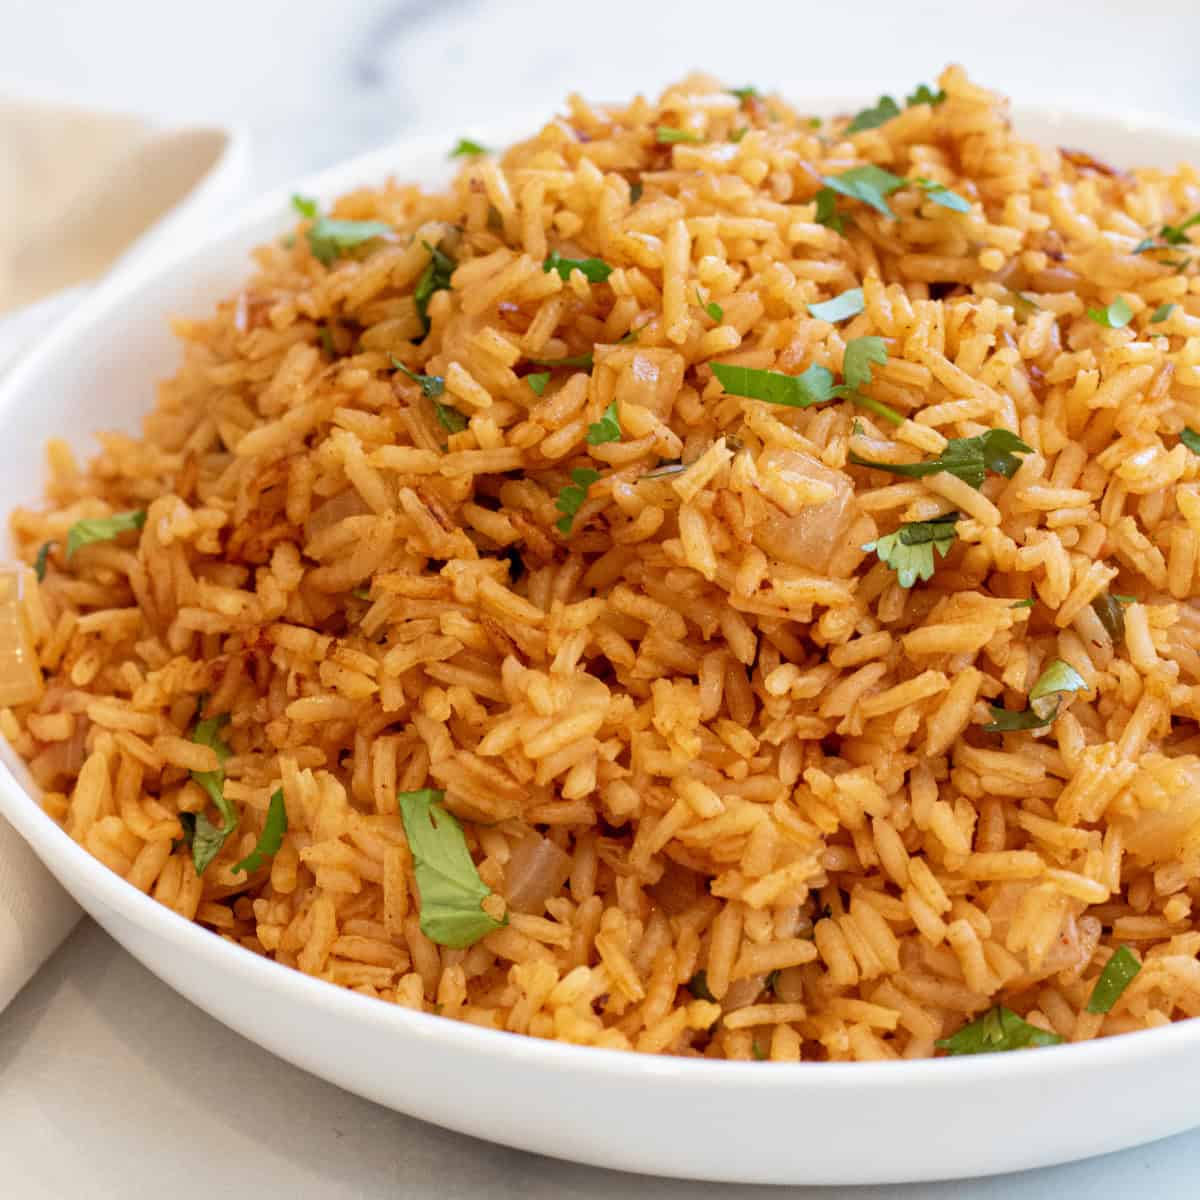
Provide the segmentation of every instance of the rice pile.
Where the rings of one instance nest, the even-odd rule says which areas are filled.
[[[11,525],[26,563],[52,540],[41,584],[27,568],[18,620],[41,674],[0,713],[0,730],[28,761],[51,814],[100,861],[166,906],[258,954],[383,1001],[535,1037],[647,1052],[777,1061],[918,1058],[998,1004],[1019,1016],[1026,1042],[1091,1039],[1200,1014],[1200,738],[1200,460],[1180,435],[1200,421],[1200,299],[1184,219],[1200,206],[1200,174],[1114,169],[1082,152],[1039,149],[1014,137],[1003,102],[952,69],[885,120],[814,122],[785,102],[692,76],[653,102],[599,107],[577,97],[533,138],[497,156],[470,155],[445,193],[394,184],[340,198],[333,227],[307,203],[294,233],[258,250],[254,277],[211,317],[176,321],[185,356],[137,438],[110,433],[86,468],[53,444],[47,511],[17,511]],[[400,792],[447,848],[461,822],[471,926],[436,935],[433,884],[420,887]],[[925,464],[992,429],[1023,443],[976,485],[951,470],[907,474],[852,463]],[[715,377],[712,362],[797,377],[836,393],[804,408],[740,395]],[[902,524],[936,519],[927,573],[885,562]],[[904,179],[879,205],[824,184],[867,163]],[[1088,1011],[1102,970],[1118,949],[1139,971],[1106,1011]],[[75,523],[145,510],[145,524],[65,552]],[[213,792],[241,822],[198,874],[197,843],[223,824]],[[288,830],[251,863],[278,788]],[[808,310],[858,287],[839,317]]]

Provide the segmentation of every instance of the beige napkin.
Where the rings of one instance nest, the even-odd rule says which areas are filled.
[[[246,143],[241,131],[210,128],[164,130],[139,117],[0,98],[0,380],[22,351],[67,314],[88,290],[83,283],[170,250],[188,226],[200,227],[218,220],[245,179]],[[4,1008],[72,929],[81,911],[5,819],[0,816],[0,1009]],[[34,786],[1,739],[0,752],[30,789]]]

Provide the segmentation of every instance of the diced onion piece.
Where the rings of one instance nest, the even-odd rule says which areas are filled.
[[[43,680],[23,606],[25,589],[31,585],[32,574],[24,567],[0,567],[0,708],[26,704],[38,699],[43,691]]]
[[[722,1010],[727,1013],[753,1004],[761,994],[765,985],[766,976],[762,973],[732,982],[721,1002]]]
[[[650,896],[668,916],[675,916],[685,911],[692,906],[701,895],[702,879],[697,873],[673,861],[668,860],[661,878],[647,890]]]
[[[544,910],[546,901],[560,892],[570,874],[571,858],[551,841],[532,831],[526,837],[516,844],[505,870],[506,899],[509,907],[519,912],[541,914]]]
[[[834,491],[833,497],[827,501],[804,508],[795,516],[780,514],[771,517],[755,528],[754,538],[759,547],[772,557],[817,573],[825,573],[844,544],[847,532],[858,515],[852,482],[844,473],[832,470],[810,455],[785,448],[770,448],[761,457],[759,471],[775,472],[792,481],[808,480],[829,485]],[[852,563],[847,573],[851,573],[856,563]]]

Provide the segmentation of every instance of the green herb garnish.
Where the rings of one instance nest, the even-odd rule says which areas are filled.
[[[272,857],[279,849],[288,827],[286,810],[283,792],[281,788],[272,793],[262,832],[254,848],[248,856],[234,865],[232,871],[250,874],[260,869],[268,858]]]
[[[749,131],[749,126],[742,126],[732,132],[729,139],[733,143],[739,143]]]
[[[336,349],[331,328],[327,325],[321,325],[318,330],[318,338],[323,349],[331,357],[337,357]]]
[[[644,185],[640,179],[631,184],[630,189],[630,201],[631,205],[636,205],[641,198],[644,192]]]
[[[953,511],[925,521],[907,522],[894,532],[862,546],[867,553],[874,551],[880,560],[895,572],[900,586],[907,589],[912,587],[918,579],[927,581],[933,576],[935,568],[935,549],[944,559],[956,537],[956,524],[960,513]]]
[[[1133,311],[1123,297],[1118,296],[1114,301],[1104,308],[1089,308],[1086,315],[1096,323],[1111,329],[1123,328],[1132,319]]]
[[[852,288],[827,301],[818,303],[810,303],[808,307],[811,315],[827,322],[834,323],[857,315],[864,311],[864,300],[862,288]]]
[[[939,182],[924,178],[914,180],[920,188],[924,190],[929,200],[934,203],[955,212],[966,213],[970,212],[970,204],[966,199]]]
[[[124,532],[140,530],[146,522],[147,514],[145,510],[134,510],[114,514],[110,517],[85,519],[76,522],[70,527],[66,545],[66,556],[68,560],[72,558],[76,551],[85,545],[112,540]]]
[[[827,226],[840,234],[844,233],[845,223],[837,208],[836,193],[830,188],[824,187],[817,192],[816,201],[815,221],[819,224]]]
[[[307,219],[314,220],[319,216],[319,208],[316,200],[294,193],[291,198],[292,207],[300,216]]]
[[[480,905],[493,892],[482,880],[468,850],[464,833],[458,820],[443,805],[444,791],[427,788],[398,794],[399,807],[413,860],[413,869],[420,900],[419,926],[424,935],[437,944],[457,949],[468,947],[489,933],[508,923],[491,917]]]
[[[1040,306],[1031,298],[1022,292],[1018,291],[1008,291],[1007,298],[1014,311],[1015,315],[1026,316],[1035,311],[1040,311]]]
[[[1125,627],[1123,605],[1120,598],[1105,591],[1093,598],[1090,605],[1108,634],[1114,646],[1122,644],[1125,636]]]
[[[711,301],[706,304],[698,287],[696,293],[697,302],[704,310],[711,319],[718,323],[723,322],[724,312],[722,307],[715,302]]]
[[[543,395],[546,386],[551,376],[550,371],[531,374],[525,377],[525,380],[531,389],[539,396]]]
[[[41,545],[37,553],[34,564],[34,568],[36,579],[40,582],[44,580],[47,569],[48,557],[52,548],[56,544],[52,541],[47,541]]]
[[[1010,1010],[1002,1006],[996,1006],[949,1037],[936,1041],[936,1046],[952,1056],[1007,1051],[1060,1044],[1064,1040],[1060,1035],[1043,1030],[1025,1021]]]
[[[901,108],[890,95],[882,95],[875,106],[863,110],[857,114],[846,128],[846,132],[850,134],[879,127],[900,114]],[[906,108],[923,103],[935,105],[945,100],[945,92],[940,89],[936,93],[922,82],[905,100]]]
[[[591,468],[574,468],[571,472],[572,484],[566,486],[561,490],[556,502],[556,508],[565,515],[556,521],[556,527],[565,536],[569,536],[572,530],[573,520],[586,499],[590,486],[599,480],[600,474]]]
[[[1150,323],[1161,323],[1167,319],[1177,306],[1175,303],[1166,303],[1155,309],[1149,320]]]
[[[947,98],[944,90],[940,89],[933,91],[928,85],[921,83],[916,88],[914,92],[906,97],[906,106],[910,107],[923,103],[935,106],[943,102]]]
[[[1180,434],[1180,440],[1186,447],[1194,453],[1200,455],[1200,434],[1189,427],[1185,427]]]
[[[757,98],[759,94],[758,90],[753,86],[748,85],[742,87],[727,89],[729,93],[735,96],[743,103],[748,100]]]
[[[384,222],[374,221],[340,220],[321,215],[316,201],[295,194],[292,198],[292,205],[301,216],[312,221],[306,235],[312,255],[326,267],[347,251],[375,238],[393,233],[392,227]]]
[[[575,259],[565,258],[555,251],[549,254],[543,263],[543,269],[547,274],[555,270],[564,281],[568,281],[573,270],[579,270],[590,283],[604,283],[612,273],[613,268],[598,258]]]
[[[833,373],[823,366],[814,364],[797,376],[766,370],[713,362],[710,368],[728,394],[796,408],[804,408],[838,398]]]
[[[690,131],[660,125],[656,130],[656,143],[661,144],[688,143],[698,143],[703,140],[700,136]]]
[[[589,425],[585,441],[590,445],[599,445],[607,443],[621,441],[622,431],[619,421],[616,400],[614,399],[605,411],[599,421]]]
[[[1110,1012],[1126,988],[1141,969],[1141,964],[1127,946],[1123,945],[1117,949],[1107,962],[1095,984],[1087,1005],[1087,1012],[1094,1014],[1105,1014]]]
[[[862,337],[847,342],[843,363],[845,383],[835,385],[832,371],[814,363],[797,377],[777,372],[713,362],[709,365],[725,390],[730,394],[792,407],[804,408],[838,398],[850,399],[897,425],[902,424],[903,418],[891,408],[862,394],[860,389],[871,381],[871,364],[887,362],[886,345],[881,337]]]
[[[185,824],[185,840],[190,847],[196,872],[201,874],[218,854],[224,843],[239,825],[239,815],[232,802],[225,797],[223,792],[225,777],[224,764],[233,752],[221,736],[221,731],[230,721],[228,713],[198,721],[190,737],[193,742],[213,748],[220,765],[215,770],[203,772],[191,771],[191,777],[205,792],[222,817],[222,828],[215,827],[204,812],[189,814],[193,819]]]
[[[1032,453],[1032,448],[1008,430],[992,429],[976,437],[964,439],[950,439],[941,455],[934,459],[912,464],[883,463],[865,459],[851,451],[848,458],[853,464],[883,470],[893,474],[913,478],[922,478],[942,472],[950,473],[963,480],[976,489],[981,488],[987,470],[1011,478],[1021,464],[1016,455]]]
[[[752,1056],[755,1061],[764,1061],[768,1058],[768,1053],[760,1044],[757,1038],[753,1038],[751,1045],[751,1050]]]
[[[468,422],[467,417],[454,407],[434,401],[434,406],[436,418],[443,429],[452,434],[461,432],[467,428]]]
[[[465,138],[460,138],[448,157],[473,157],[489,153],[488,149],[478,142]]]
[[[400,361],[393,355],[391,361],[394,368],[419,385],[423,395],[430,399],[435,399],[443,394],[445,390],[445,382],[444,377],[435,375],[425,375],[413,371]]]
[[[688,990],[695,998],[716,1003],[716,998],[711,992],[707,983],[707,972],[702,969],[696,972],[688,982],[686,986]]]
[[[427,332],[429,328],[428,307],[430,300],[434,293],[440,290],[451,290],[451,277],[457,265],[454,259],[426,241],[422,241],[422,245],[430,255],[430,261],[418,280],[413,295],[417,311]]]
[[[866,164],[846,171],[839,175],[821,177],[825,187],[848,198],[860,200],[885,216],[894,219],[894,214],[885,200],[887,196],[905,186],[909,181],[873,164]]]
[[[580,355],[556,359],[530,358],[526,360],[533,364],[551,367],[569,367],[589,369],[594,365],[594,355],[589,352]]]
[[[876,105],[865,109],[856,114],[847,127],[845,132],[851,134],[877,128],[900,114],[901,110],[893,98],[887,95],[882,95]]]
[[[1010,606],[1011,608],[1016,609],[1032,608],[1036,602],[1033,596],[1013,602]]]
[[[1075,669],[1061,659],[1056,659],[1043,671],[1029,693],[1026,710],[1010,711],[995,705],[989,705],[994,720],[982,726],[984,732],[1012,732],[1048,727],[1058,716],[1063,694],[1088,690],[1088,684]]]
[[[1187,218],[1177,226],[1168,224],[1164,225],[1160,230],[1159,237],[1169,245],[1176,245],[1191,244],[1186,235],[1186,230],[1200,222],[1200,210]]]

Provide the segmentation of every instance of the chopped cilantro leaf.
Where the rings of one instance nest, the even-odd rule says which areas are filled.
[[[316,219],[319,214],[319,208],[317,203],[314,199],[302,196],[298,194],[293,194],[291,201],[293,207],[298,214],[307,219]]]
[[[1111,329],[1123,328],[1132,319],[1133,311],[1123,297],[1118,296],[1115,300],[1104,308],[1089,308],[1086,315],[1096,323]]]
[[[735,144],[740,142],[749,131],[749,126],[743,126],[734,130],[730,135],[730,141]]]
[[[750,99],[756,99],[759,95],[758,90],[753,86],[748,85],[741,87],[728,89],[728,92],[736,97],[743,103]]]
[[[656,130],[656,142],[660,144],[689,143],[698,143],[703,140],[700,136],[690,131],[666,126],[659,126]]]
[[[1189,244],[1190,240],[1186,235],[1186,231],[1191,227],[1200,223],[1200,210],[1187,218],[1177,226],[1168,224],[1161,228],[1159,236],[1169,245],[1180,245]]]
[[[865,309],[862,288],[852,288],[827,301],[818,303],[810,303],[808,307],[811,315],[827,322],[834,323],[857,315]]]
[[[1028,697],[1029,703],[1025,710],[1011,711],[995,705],[989,706],[994,720],[982,726],[984,732],[1008,732],[1041,728],[1050,725],[1058,715],[1063,694],[1088,690],[1088,684],[1075,669],[1061,659],[1056,659],[1044,670],[1030,690]]]
[[[536,365],[552,367],[571,367],[589,369],[594,365],[594,355],[589,352],[584,354],[556,359],[531,358],[527,360]]]
[[[711,992],[707,983],[707,972],[702,969],[696,972],[688,982],[686,986],[688,990],[695,998],[716,1003],[716,998]]]
[[[443,404],[435,400],[434,404],[435,414],[440,425],[449,433],[459,433],[466,429],[468,424],[468,418],[454,407]]]
[[[34,572],[39,582],[44,580],[46,574],[48,558],[51,550],[55,543],[52,541],[47,541],[41,545],[37,553],[34,564]]]
[[[555,270],[564,281],[568,281],[573,270],[579,270],[590,283],[604,283],[612,273],[613,268],[598,258],[575,259],[565,258],[555,251],[549,254],[543,263],[543,269],[546,274]]]
[[[262,832],[255,847],[248,856],[234,865],[232,871],[250,874],[260,869],[265,863],[266,859],[274,855],[279,849],[288,827],[286,810],[283,792],[281,788],[272,793]]]
[[[1177,305],[1173,303],[1166,303],[1156,308],[1149,320],[1152,323],[1160,323],[1166,320],[1175,309]]]
[[[1064,1040],[1060,1035],[1043,1030],[1025,1021],[1010,1010],[1002,1006],[996,1006],[949,1037],[937,1041],[936,1046],[952,1056],[1017,1050],[1029,1047],[1039,1047],[1059,1044]]]
[[[451,152],[449,157],[473,157],[489,153],[488,149],[478,142],[465,138],[461,138]]]
[[[751,1053],[755,1061],[764,1061],[768,1058],[768,1053],[761,1045],[758,1039],[754,1038],[751,1044]]]
[[[587,497],[590,486],[599,480],[600,476],[598,472],[590,468],[574,468],[571,472],[572,484],[565,486],[561,491],[556,501],[556,508],[565,515],[556,521],[556,527],[565,536],[570,536],[574,519]]]
[[[1031,453],[1033,449],[1008,430],[992,429],[976,437],[964,439],[950,439],[941,455],[934,459],[912,464],[883,463],[865,459],[851,451],[848,459],[856,465],[883,470],[893,474],[914,478],[920,478],[943,472],[951,473],[977,489],[981,488],[987,470],[1011,478],[1021,464],[1016,455]]]
[[[855,115],[846,128],[846,133],[851,134],[877,128],[900,114],[901,110],[893,98],[887,95],[882,95],[875,106],[864,109]]]
[[[1010,607],[1016,609],[1032,608],[1035,604],[1035,600],[1032,596],[1024,599],[1018,600],[1012,603]]]
[[[926,581],[932,578],[935,568],[935,549],[944,559],[956,537],[957,512],[950,512],[926,521],[904,523],[896,532],[886,535],[864,545],[862,549],[869,553],[874,551],[880,560],[895,572],[900,586],[907,589],[912,587],[918,579]]]
[[[1180,440],[1191,451],[1196,454],[1200,454],[1200,434],[1189,427],[1185,427],[1180,434]]]
[[[1142,254],[1154,249],[1164,249],[1166,247],[1158,242],[1156,238],[1151,237],[1140,240],[1131,252],[1136,255]]]
[[[443,394],[445,390],[445,381],[443,376],[419,374],[413,371],[393,356],[391,360],[394,368],[419,385],[424,396],[430,399],[435,399]]]
[[[1087,1012],[1094,1014],[1105,1014],[1110,1012],[1126,988],[1141,969],[1141,964],[1127,946],[1121,946],[1111,956],[1099,976],[1088,1001]]]
[[[827,226],[840,234],[844,233],[844,220],[837,208],[836,194],[832,188],[824,187],[816,195],[816,204],[815,221],[819,224]]]
[[[69,529],[66,546],[66,556],[68,560],[83,546],[94,543],[112,540],[124,532],[140,530],[146,522],[147,514],[145,510],[135,510],[113,514],[111,517],[83,519],[74,523]]]
[[[905,186],[906,180],[874,164],[868,164],[852,168],[838,175],[821,177],[825,186],[849,198],[860,200],[890,219],[894,214],[886,201],[887,196]]]
[[[914,92],[906,97],[906,106],[910,107],[923,103],[935,106],[943,102],[946,98],[946,92],[941,89],[934,91],[922,82],[916,88]]]
[[[784,373],[714,362],[711,367],[714,374],[729,394],[802,409],[837,397],[833,374],[827,368],[814,364],[799,375],[793,376]]]
[[[222,816],[222,826],[218,828],[212,824],[204,812],[192,814],[189,844],[197,874],[202,874],[221,849],[225,841],[238,828],[239,816],[232,802],[224,796],[225,771],[224,764],[233,752],[221,737],[221,731],[230,719],[227,713],[198,721],[192,734],[191,741],[211,747],[217,755],[219,765],[215,770],[203,772],[191,771],[191,777],[207,794]]]
[[[964,213],[970,212],[970,204],[966,199],[939,182],[925,178],[917,178],[915,181],[926,194],[930,201],[955,212]]]
[[[340,220],[323,216],[315,200],[293,194],[292,205],[299,214],[311,222],[306,235],[311,252],[316,259],[327,267],[347,251],[372,239],[392,233],[392,227],[384,222],[374,221]]]
[[[715,302],[705,302],[698,287],[696,293],[697,301],[711,319],[718,323],[723,322],[724,312],[722,307]]]
[[[429,328],[428,307],[431,298],[436,291],[451,289],[451,277],[457,265],[455,260],[438,248],[423,240],[422,245],[430,254],[430,261],[418,280],[413,295],[417,310],[427,332]]]
[[[631,184],[630,189],[630,201],[631,205],[636,205],[641,198],[644,192],[644,186],[640,179]]]
[[[458,949],[466,948],[508,922],[495,919],[482,909],[482,902],[493,893],[482,880],[469,852],[461,824],[443,805],[444,791],[426,788],[397,794],[401,815],[413,862],[413,868],[420,904],[419,926],[424,935],[437,944]]]
[[[599,445],[607,443],[621,441],[622,431],[619,421],[615,398],[607,408],[599,421],[589,425],[585,441],[590,445]]]
[[[539,396],[543,395],[546,386],[551,376],[550,371],[531,374],[525,377],[525,381],[534,392]]]
[[[1125,636],[1125,626],[1123,606],[1120,598],[1104,591],[1092,599],[1090,606],[1097,616],[1114,646],[1122,644]]]
[[[885,364],[889,358],[883,337],[869,336],[852,339],[847,343],[844,354],[843,369],[846,387],[856,392],[872,381],[872,364]]]

